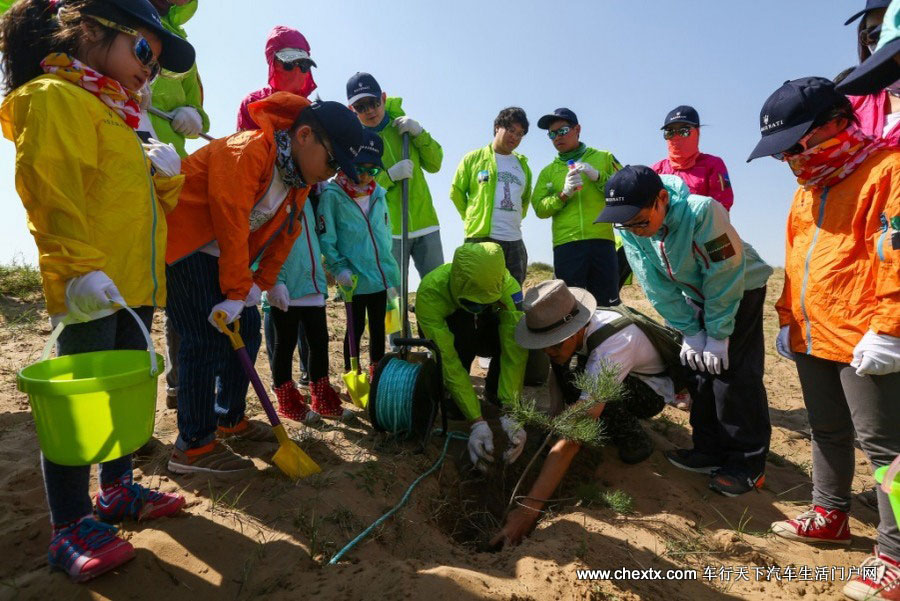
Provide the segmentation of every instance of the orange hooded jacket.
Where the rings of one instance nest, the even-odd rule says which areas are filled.
[[[853,350],[867,330],[900,338],[900,188],[900,150],[882,150],[871,155],[846,179],[830,188],[808,190],[801,187],[796,193],[787,223],[785,281],[782,294],[776,305],[781,327],[790,326],[791,350],[842,363],[851,363]]]
[[[302,110],[310,104],[307,99],[285,92],[279,92],[250,105],[250,112],[261,129],[241,132],[213,141],[185,159],[181,165],[185,183],[175,210],[168,214],[168,239],[166,262],[170,265],[196,252],[214,240],[219,246],[219,279],[221,290],[229,300],[245,300],[254,281],[264,292],[274,285],[280,269],[301,231],[299,218],[310,188],[291,189],[276,215],[254,232],[250,231],[250,213],[269,188],[275,168],[276,150],[274,131],[289,128]],[[250,268],[258,259],[259,265],[255,273]]]

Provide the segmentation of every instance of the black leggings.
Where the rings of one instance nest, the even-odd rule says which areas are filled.
[[[309,307],[305,306],[289,307],[287,313],[273,306],[270,314],[274,327],[274,346],[272,363],[273,379],[276,387],[292,379],[292,370],[293,356],[301,324],[309,349],[309,360],[307,366],[310,382],[315,381],[328,375],[328,335],[325,307]]]
[[[353,322],[357,349],[359,349],[359,343],[365,329],[366,315],[368,315],[369,329],[369,348],[370,364],[375,365],[382,359],[385,353],[385,329],[386,303],[387,299],[386,290],[369,294],[353,294]],[[343,351],[345,372],[350,370],[349,333],[349,326],[344,339]]]

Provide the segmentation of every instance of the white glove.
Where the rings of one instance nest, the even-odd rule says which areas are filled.
[[[397,182],[405,179],[409,179],[412,177],[413,169],[413,163],[411,159],[405,159],[396,163],[390,168],[387,171],[388,176],[392,181]]]
[[[288,290],[285,284],[281,283],[278,283],[266,293],[268,303],[272,306],[284,312],[288,311],[290,299]]]
[[[789,326],[782,326],[778,334],[775,342],[776,346],[776,350],[778,354],[787,359],[794,361],[795,357],[790,345],[790,330]]]
[[[402,116],[396,118],[393,122],[394,126],[401,135],[404,133],[408,133],[414,138],[421,134],[424,130],[418,122],[406,116]]]
[[[599,171],[589,164],[582,162],[575,162],[575,170],[583,174],[588,177],[591,181],[597,181],[599,177]]]
[[[182,106],[174,111],[171,125],[174,131],[188,137],[196,137],[201,133],[203,125],[202,117],[196,109],[190,106]]]
[[[873,375],[886,375],[900,371],[900,338],[884,334],[878,334],[868,330],[853,350],[853,359],[850,365],[857,368],[856,372],[858,376]]]
[[[345,269],[335,276],[335,280],[342,286],[346,288],[352,287],[352,273],[349,269]]]
[[[468,441],[468,447],[470,458],[473,464],[477,466],[480,458],[488,462],[493,462],[493,435],[486,421],[480,420],[471,426],[470,435]]]
[[[696,334],[689,336],[685,334],[680,353],[681,363],[697,371],[705,371],[702,355],[704,349],[706,345],[706,333],[702,330]]]
[[[521,454],[524,449],[527,436],[526,433],[517,422],[504,414],[500,419],[501,427],[508,437],[510,445],[503,455],[505,463],[510,464],[514,463]]]
[[[69,317],[78,322],[84,322],[93,320],[92,314],[109,308],[113,302],[125,306],[125,302],[113,281],[103,271],[93,271],[84,275],[73,278],[67,281],[66,286],[65,298]]]
[[[164,175],[168,177],[173,177],[180,174],[181,168],[181,159],[177,152],[172,144],[165,144],[153,138],[149,138],[149,143],[142,144],[153,166]]]
[[[711,374],[718,375],[727,370],[729,366],[728,351],[728,346],[729,338],[723,339],[708,338],[703,351],[703,362],[706,366],[706,370]]]
[[[261,290],[258,285],[254,283],[249,291],[245,300],[245,306],[250,307],[258,305],[261,299]]]
[[[562,192],[562,195],[571,198],[577,191],[581,189],[583,182],[582,183],[581,172],[577,169],[573,169],[567,172]]]
[[[212,307],[208,320],[217,330],[222,331],[214,319],[214,315],[217,311],[221,311],[225,313],[225,321],[227,325],[235,321],[242,313],[245,307],[245,303],[243,301],[227,299]]]

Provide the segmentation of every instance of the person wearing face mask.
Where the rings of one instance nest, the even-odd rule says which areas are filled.
[[[900,451],[900,284],[900,150],[866,135],[859,129],[850,101],[835,90],[832,81],[814,76],[786,82],[766,100],[759,116],[762,138],[748,160],[768,155],[786,162],[800,183],[788,216],[784,290],[776,305],[781,327],[775,346],[780,354],[795,361],[812,432],[813,479],[812,508],[795,518],[771,524],[775,535],[812,544],[851,544],[848,513],[851,505],[851,484],[855,470],[854,443],[856,439],[874,468],[890,464]],[[900,600],[900,534],[886,495],[878,488],[879,521],[876,553],[863,564],[879,568],[847,583],[843,593],[854,599]]]
[[[285,91],[306,98],[317,88],[311,69],[318,66],[311,58],[310,46],[304,35],[295,29],[280,25],[272,28],[268,35],[265,47],[265,57],[268,64],[268,85],[247,95],[241,102],[237,119],[237,131],[260,128],[249,109],[251,103],[269,96],[278,91]]]
[[[692,194],[711,197],[720,202],[725,209],[730,211],[734,198],[729,176],[723,160],[717,156],[701,153],[699,149],[700,127],[699,115],[692,106],[682,105],[669,112],[661,128],[668,147],[668,157],[653,165],[652,169],[659,174],[677,175],[685,181]]]

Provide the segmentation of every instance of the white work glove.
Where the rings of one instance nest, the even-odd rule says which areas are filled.
[[[79,322],[91,321],[95,313],[110,308],[112,303],[117,303],[125,307],[125,302],[113,281],[103,271],[93,271],[66,281],[65,299],[68,310],[68,316],[73,320]]]
[[[393,122],[394,126],[400,134],[407,133],[414,138],[421,134],[424,130],[418,122],[406,116],[402,116],[396,118]]]
[[[795,357],[792,349],[791,351],[789,326],[782,326],[778,334],[775,343],[778,354],[787,359],[794,361]]]
[[[599,171],[589,164],[582,162],[576,162],[574,170],[579,172],[583,174],[587,177],[592,181],[597,181],[599,177]]]
[[[480,420],[472,425],[468,441],[468,448],[471,461],[477,467],[480,458],[491,463],[493,460],[493,435],[486,421]]]
[[[202,117],[196,109],[190,106],[182,106],[175,110],[171,121],[171,125],[174,131],[188,137],[196,137],[201,133],[203,125]]]
[[[261,299],[261,290],[258,285],[254,283],[249,291],[245,300],[245,306],[250,307],[258,305]]]
[[[853,359],[850,365],[856,368],[856,374],[860,376],[871,375],[886,375],[900,371],[900,338],[884,334],[878,334],[868,330],[853,350]]]
[[[353,283],[352,278],[352,273],[349,269],[345,269],[335,276],[335,280],[342,286],[346,288],[351,288]]]
[[[518,423],[508,416],[504,415],[500,419],[501,426],[503,430],[507,435],[509,440],[509,448],[504,452],[503,457],[505,463],[510,464],[514,463],[521,454],[524,449],[527,437],[526,433]]]
[[[290,299],[288,290],[285,284],[281,283],[278,283],[266,293],[268,303],[272,306],[284,312],[288,311]]]
[[[694,335],[684,335],[680,355],[682,365],[685,365],[696,371],[705,371],[702,355],[706,344],[706,332],[702,330]]]
[[[583,181],[582,183],[581,172],[577,169],[573,169],[568,171],[566,175],[562,192],[562,195],[570,198],[582,187]]]
[[[386,171],[388,175],[393,182],[397,182],[405,179],[409,179],[412,177],[413,169],[413,163],[411,159],[405,159],[396,163]]]
[[[719,375],[728,369],[729,365],[728,352],[728,344],[729,340],[727,336],[725,339],[707,338],[703,353],[703,362],[706,366],[706,370],[711,374]]]
[[[208,319],[209,323],[213,325],[217,330],[222,331],[216,322],[214,316],[217,311],[221,311],[225,313],[225,323],[229,324],[235,321],[242,313],[245,307],[245,303],[243,301],[227,299],[212,307]]]
[[[159,172],[168,177],[173,177],[180,174],[181,168],[181,159],[177,152],[172,144],[165,144],[153,138],[149,138],[149,143],[144,143],[143,146],[152,164]]]

